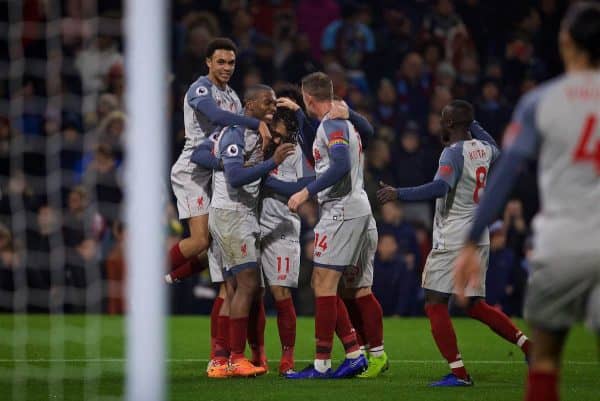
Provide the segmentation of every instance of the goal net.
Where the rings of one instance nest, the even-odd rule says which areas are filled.
[[[163,399],[163,298],[160,284],[164,255],[161,200],[165,197],[160,178],[165,176],[166,111],[165,2],[158,0],[103,1],[95,0],[0,0],[0,369],[1,398],[12,400],[46,399],[51,400],[139,399],[154,400]],[[157,350],[151,355],[144,355],[142,348]]]

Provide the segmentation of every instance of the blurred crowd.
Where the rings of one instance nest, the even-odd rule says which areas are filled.
[[[182,99],[189,85],[206,71],[204,53],[207,43],[216,36],[232,37],[239,49],[236,71],[230,85],[241,95],[249,85],[260,82],[279,88],[289,82],[296,83],[306,74],[321,69],[333,78],[335,94],[371,121],[377,134],[366,147],[366,186],[378,223],[379,241],[375,264],[374,290],[387,315],[411,316],[423,314],[420,275],[431,245],[432,203],[378,204],[374,196],[380,181],[395,186],[418,186],[433,179],[441,150],[439,112],[454,97],[473,102],[479,122],[499,143],[517,98],[540,82],[562,72],[556,43],[559,22],[569,1],[469,0],[357,0],[172,0],[171,5],[171,68],[169,102],[170,132],[151,132],[147,135],[168,135],[171,139],[170,161],[175,161],[184,143]],[[122,173],[127,112],[124,106],[123,8],[120,0],[62,0],[57,8],[42,0],[24,0],[22,11],[10,2],[2,2],[0,22],[7,28],[0,40],[2,63],[0,83],[0,310],[123,312],[124,245],[126,229],[122,221],[123,192]],[[530,246],[530,222],[538,207],[533,165],[522,176],[502,216],[491,227],[491,251],[487,282],[488,302],[515,316],[520,314]],[[311,229],[318,219],[316,206],[308,202],[300,211],[303,220],[301,285],[295,297],[299,314],[313,313],[310,280],[313,237]],[[213,293],[207,273],[171,287],[173,313],[209,312]],[[185,226],[178,222],[169,187],[164,188],[169,203],[163,219],[170,244],[185,234]]]

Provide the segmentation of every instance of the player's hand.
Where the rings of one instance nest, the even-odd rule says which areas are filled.
[[[469,243],[462,248],[454,264],[454,279],[455,287],[454,291],[457,296],[458,303],[462,306],[466,306],[468,301],[465,292],[466,288],[479,288],[481,283],[480,255],[477,247],[475,244]]]
[[[302,190],[298,192],[291,196],[288,202],[288,208],[293,212],[297,212],[297,211],[301,204],[305,203],[309,198],[309,193],[307,189],[303,188]]]
[[[382,204],[392,201],[398,200],[398,194],[395,188],[380,181],[379,184],[380,188],[376,193],[378,201]]]
[[[333,105],[329,113],[329,117],[332,119],[338,119],[347,120],[349,117],[349,110],[348,106],[345,101],[341,100],[334,100]]]
[[[287,108],[295,112],[299,109],[300,109],[300,106],[294,102],[294,101],[289,98],[285,97],[281,97],[277,99],[277,107],[282,107]]]
[[[265,152],[265,151],[268,147],[270,143],[272,138],[271,134],[267,125],[264,121],[260,121],[259,124],[258,130],[260,135],[262,139],[262,151]]]
[[[279,145],[274,152],[273,159],[277,165],[281,164],[288,156],[292,155],[295,151],[295,145],[290,143],[285,143],[280,145]]]

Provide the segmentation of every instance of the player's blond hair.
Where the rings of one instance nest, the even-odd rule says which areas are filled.
[[[322,72],[315,72],[305,76],[302,80],[302,90],[309,95],[313,97],[318,101],[329,101],[333,100],[333,84],[331,78],[326,74]]]

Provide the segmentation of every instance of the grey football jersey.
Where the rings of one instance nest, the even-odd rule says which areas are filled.
[[[262,142],[259,132],[239,126],[225,127],[219,136],[215,145],[216,155],[218,158],[222,159],[224,164],[233,159],[241,160],[246,167],[255,165],[263,161]],[[211,207],[216,208],[240,211],[252,213],[256,213],[258,199],[261,179],[260,179],[239,188],[235,188],[228,184],[224,171],[213,171],[213,184]]]
[[[491,163],[498,157],[499,151],[497,147],[485,141],[473,139],[455,143],[444,149],[441,156],[438,171],[434,179],[444,180],[451,188],[445,197],[436,199],[433,233],[433,248],[447,250],[459,249],[463,244],[475,217],[476,209],[485,187],[486,180]],[[477,245],[489,245],[489,233],[487,227]]]
[[[317,197],[321,212],[321,219],[350,219],[370,215],[371,209],[367,195],[364,189],[363,171],[364,167],[364,156],[360,137],[354,126],[348,120],[333,120],[325,117],[319,125],[313,145],[313,154],[315,162],[316,179],[318,180],[331,166],[329,150],[332,146],[343,145],[348,146],[351,167],[350,172],[335,184],[319,192]]]
[[[535,244],[535,256],[543,258],[558,254],[598,251],[600,245],[600,72],[577,72],[562,76],[541,86],[527,94],[519,103],[513,116],[513,120],[505,135],[504,145],[528,156],[538,156],[538,175],[541,209],[534,220]]]
[[[273,233],[291,240],[299,240],[300,228],[300,218],[297,213],[290,212],[289,208],[282,198],[270,190],[265,189],[262,195],[262,199],[260,219],[261,231],[262,236],[267,236]],[[304,156],[300,145],[296,145],[295,153],[289,156],[275,169],[269,174],[280,181],[291,182],[295,182],[304,177],[310,177],[315,175],[314,171]]]
[[[177,163],[186,165],[192,168],[201,168],[190,162],[190,158],[195,148],[208,137],[211,133],[221,130],[223,127],[213,123],[208,116],[193,108],[189,103],[193,101],[214,101],[219,108],[241,115],[243,111],[241,103],[235,91],[228,86],[223,91],[211,82],[207,76],[202,76],[190,86],[185,96],[183,108],[184,114],[185,140],[185,144]],[[210,177],[210,170],[206,172]]]

